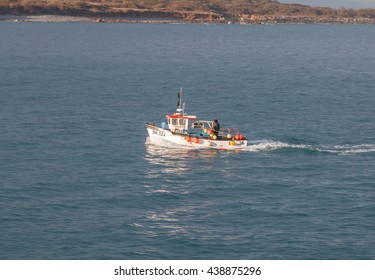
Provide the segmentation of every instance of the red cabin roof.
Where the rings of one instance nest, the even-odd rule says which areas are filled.
[[[172,115],[166,115],[166,118],[168,118],[179,119],[177,118],[192,120],[196,120],[196,116],[191,116],[176,114]]]

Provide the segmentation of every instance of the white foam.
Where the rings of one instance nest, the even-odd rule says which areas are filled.
[[[250,141],[247,146],[245,150],[253,152],[272,151],[280,149],[286,149],[307,150],[314,151],[322,153],[331,153],[339,155],[353,155],[367,153],[371,153],[375,152],[375,144],[356,144],[334,145],[319,145],[295,144],[291,144],[279,141],[267,140],[259,140],[257,141]]]
[[[351,145],[348,144],[344,145],[334,145],[330,146],[328,145],[324,145],[320,147],[317,147],[317,150],[321,152],[334,153],[340,155],[351,155],[375,152],[375,144],[363,144]]]
[[[266,140],[257,140],[249,141],[247,147],[241,150],[245,151],[254,152],[266,152],[284,149],[306,150],[319,153],[330,153],[338,155],[355,155],[375,152],[375,144],[354,144],[332,145],[321,145],[299,144],[292,144],[280,141],[269,140],[265,139]],[[162,140],[157,143],[152,142],[148,137],[146,140],[146,145],[151,145],[156,144],[160,148],[168,148],[183,149],[190,150],[190,147],[183,146]]]
[[[261,151],[269,151],[286,148],[305,149],[309,149],[313,148],[309,145],[299,144],[290,144],[278,141],[268,140],[262,140],[258,141],[252,141],[248,142],[248,146],[247,146],[246,150],[251,151],[256,151],[254,152]]]

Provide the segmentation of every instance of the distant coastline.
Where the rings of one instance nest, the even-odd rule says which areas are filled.
[[[279,16],[258,16],[245,20],[241,18],[239,19],[209,20],[200,19],[194,20],[190,20],[175,18],[153,17],[148,18],[136,17],[103,17],[81,16],[57,15],[0,15],[0,22],[42,22],[46,23],[51,22],[57,23],[68,22],[106,23],[132,23],[155,24],[249,24],[247,25],[254,24],[375,24],[375,20],[366,18],[327,18],[301,17]]]
[[[40,1],[36,0],[4,0],[0,5],[0,22],[91,22],[104,23],[108,22],[131,23],[176,23],[215,24],[375,24],[375,9],[336,9],[293,4],[283,4],[273,0],[257,0],[239,1],[233,0],[193,1],[185,1],[183,7],[180,1],[165,1],[155,0],[150,3],[146,1],[122,1],[106,0],[92,1],[62,0],[58,2],[51,0]],[[141,5],[145,2],[149,3]]]

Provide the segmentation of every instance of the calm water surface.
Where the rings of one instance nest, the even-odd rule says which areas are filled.
[[[228,25],[181,25],[0,23],[0,205],[0,259],[375,259],[375,96],[374,92],[375,70],[375,26],[298,25],[238,26]],[[182,84],[184,88],[188,112],[209,120],[218,118],[222,127],[235,126],[251,139],[247,149],[239,152],[188,149],[156,146],[149,142],[144,125],[147,121],[162,122],[165,115],[174,111],[177,100],[176,94]]]

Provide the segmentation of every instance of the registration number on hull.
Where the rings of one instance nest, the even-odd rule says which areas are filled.
[[[153,130],[153,134],[155,134],[159,136],[165,137],[165,133],[162,131]]]

